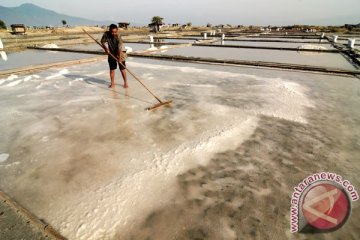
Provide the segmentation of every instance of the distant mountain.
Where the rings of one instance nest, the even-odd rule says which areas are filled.
[[[24,24],[27,26],[62,26],[62,20],[66,21],[68,25],[72,26],[81,25],[107,25],[111,23],[110,21],[98,21],[75,17],[58,13],[54,11],[39,7],[33,4],[26,3],[16,7],[6,7],[0,6],[0,19],[3,20],[8,27],[12,24]]]

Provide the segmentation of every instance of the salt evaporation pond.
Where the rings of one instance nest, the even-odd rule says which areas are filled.
[[[352,70],[356,69],[353,65],[348,62],[342,55],[335,53],[302,52],[274,50],[252,49],[217,48],[213,47],[194,47],[187,47],[172,49],[170,49],[163,54],[168,55],[179,55],[197,57],[231,59],[239,60],[258,61],[263,61],[285,63],[299,64],[316,66],[340,68],[345,69]]]
[[[173,43],[192,43],[196,41],[197,40],[183,39],[161,39],[163,43],[168,43],[166,42]],[[200,41],[200,38],[199,39]]]
[[[78,49],[83,50],[102,50],[102,48],[97,44],[84,44],[80,45],[76,45],[68,46],[64,46],[64,48]],[[141,51],[146,50],[151,47],[150,46],[149,44],[131,43],[124,43],[124,47],[129,46],[127,47],[131,47],[133,51]]]
[[[25,67],[31,65],[46,64],[66,61],[83,59],[85,58],[94,57],[94,55],[76,53],[56,52],[52,51],[34,50],[28,50],[24,51],[16,52],[11,52],[7,53],[8,58],[6,62],[0,59],[0,70],[9,70],[15,68]]]
[[[254,40],[273,41],[287,41],[300,42],[304,42],[319,43],[320,39],[314,39],[298,38],[281,38],[267,37],[269,38],[263,37],[264,38],[259,37],[253,38],[255,37],[243,37],[238,39],[251,40],[249,41]],[[321,41],[328,41],[325,39]],[[320,38],[320,36],[318,37]]]
[[[359,203],[354,204],[351,218],[340,230],[324,235],[305,236],[289,233],[290,198],[294,187],[305,177],[318,171],[329,171],[339,173],[351,181],[354,186],[360,186],[359,170],[360,140],[360,82],[357,78],[259,69],[191,64],[129,58],[127,64],[161,99],[174,99],[173,108],[150,112],[143,110],[157,102],[133,79],[129,79],[130,88],[124,91],[117,71],[117,86],[115,90],[108,89],[107,61],[51,69],[28,76],[12,76],[0,80],[1,133],[0,153],[8,156],[0,165],[0,188],[41,219],[49,223],[68,239],[234,239],[238,238],[281,239],[353,239],[357,235],[360,217]]]
[[[232,41],[227,41],[225,40],[224,44],[227,45],[241,45],[246,46],[269,47],[273,47],[292,48],[297,48],[306,45],[312,45],[320,47],[324,47],[328,49],[335,49],[330,45],[332,44],[326,44],[310,43],[312,44],[304,43],[298,43],[278,42],[258,42]],[[214,44],[221,44],[221,41],[219,41]]]
[[[7,53],[8,58],[6,62],[0,59],[0,71],[4,70],[8,70],[16,68],[25,67],[32,65],[55,63],[59,62],[84,59],[98,56],[100,55],[86,54],[78,53],[58,52],[54,49],[56,51],[32,50],[28,50],[17,52],[11,52]],[[83,50],[101,50],[98,44],[85,44],[83,45],[59,46],[62,48],[76,49]],[[133,51],[142,51],[146,50],[150,48],[150,44],[145,44],[125,43],[124,46],[131,47]]]

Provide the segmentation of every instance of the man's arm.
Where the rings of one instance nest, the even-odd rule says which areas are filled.
[[[109,55],[110,52],[109,49],[108,41],[106,33],[104,33],[101,39],[101,43],[103,48],[108,55]]]

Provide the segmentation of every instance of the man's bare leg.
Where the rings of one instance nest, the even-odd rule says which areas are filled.
[[[126,69],[121,69],[120,71],[122,75],[124,82],[124,88],[128,88],[127,79],[126,73]]]
[[[110,83],[109,88],[114,88],[115,86],[115,80],[114,82],[115,74],[115,70],[110,70],[110,74],[111,84]]]

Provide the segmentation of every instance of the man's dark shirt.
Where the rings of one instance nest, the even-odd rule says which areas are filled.
[[[123,43],[121,36],[120,37],[119,33],[117,38],[112,36],[110,31],[106,31],[103,35],[101,39],[101,44],[102,42],[103,46],[106,41],[108,44],[109,50],[114,56],[119,57],[119,50],[122,51],[122,47]]]

